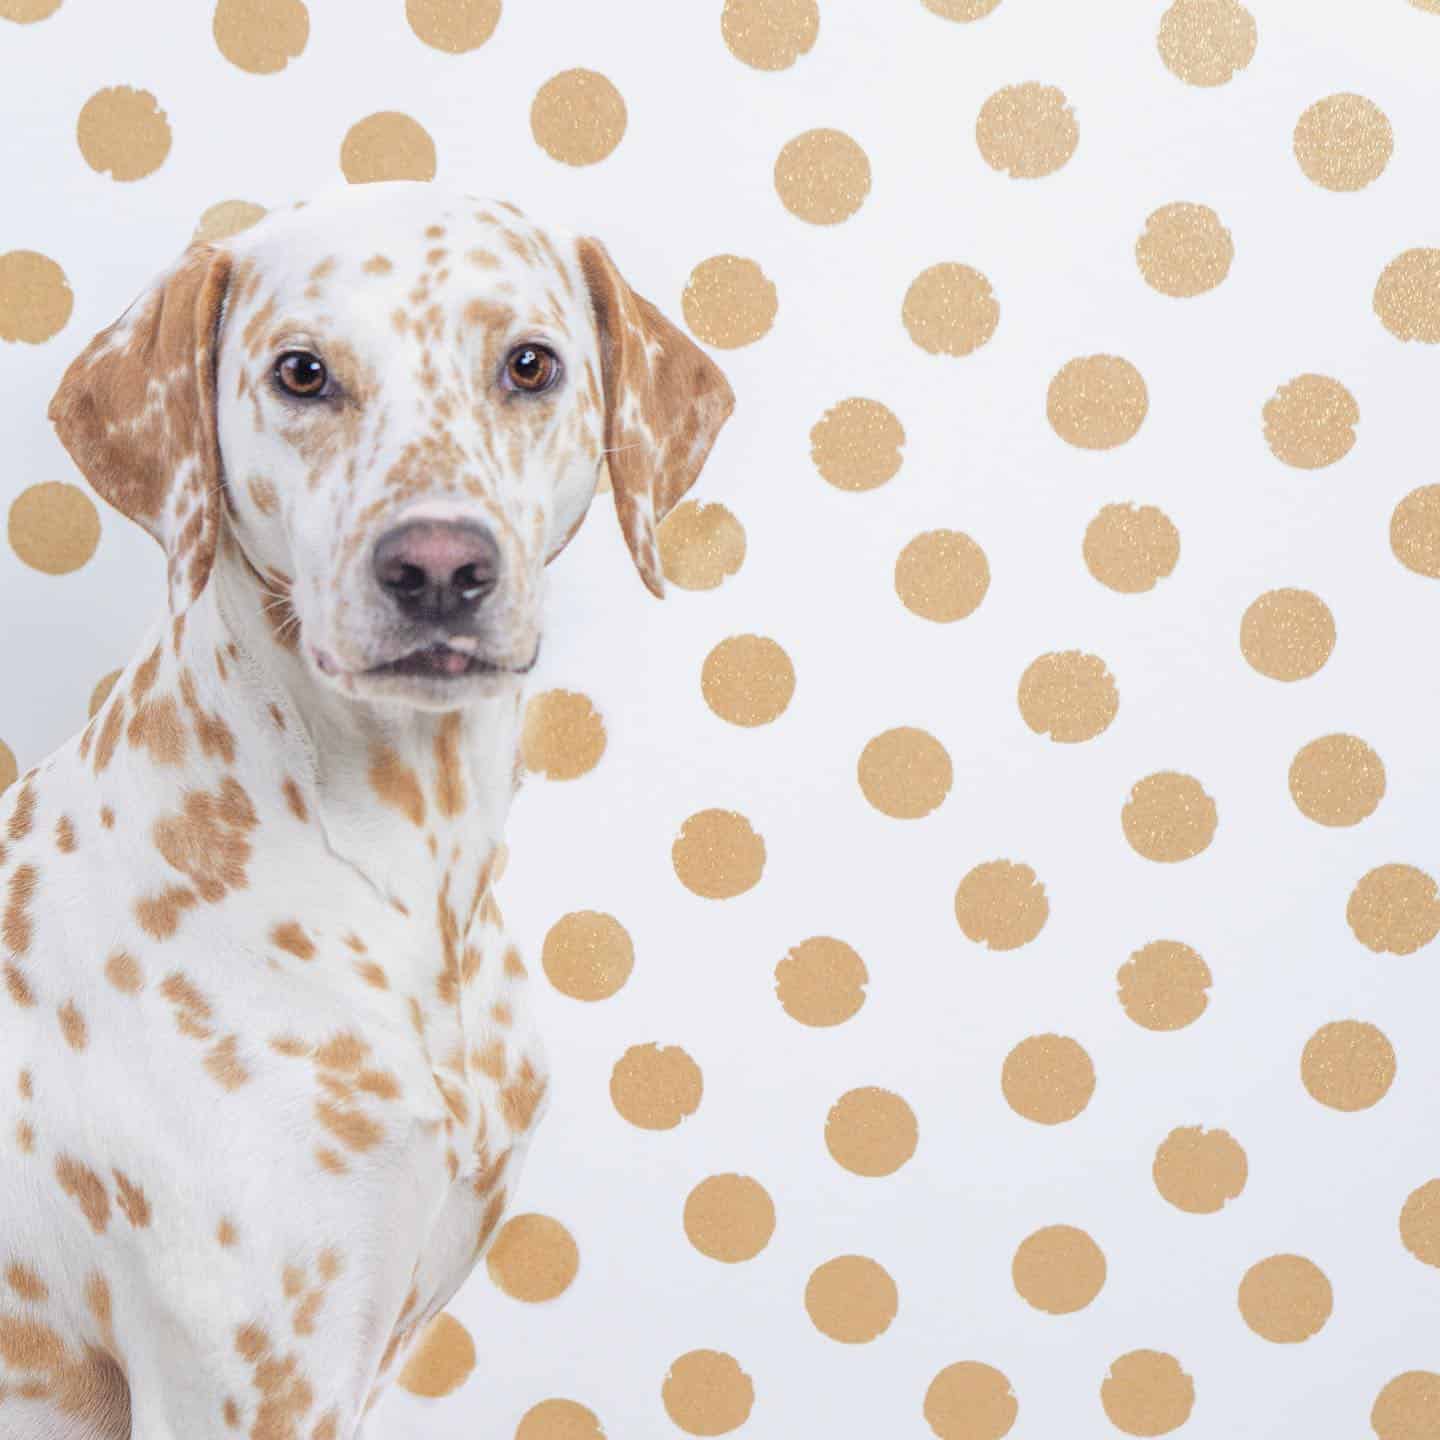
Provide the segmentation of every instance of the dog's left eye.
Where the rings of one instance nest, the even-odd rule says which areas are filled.
[[[507,358],[504,375],[506,387],[531,393],[540,393],[553,387],[559,377],[561,367],[559,359],[550,348],[537,344],[522,344],[514,348]]]
[[[328,373],[322,361],[310,352],[292,351],[283,354],[277,360],[274,373],[277,384],[288,394],[304,399],[317,398],[326,388]]]

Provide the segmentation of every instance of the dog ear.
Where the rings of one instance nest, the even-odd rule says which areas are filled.
[[[579,258],[597,323],[600,343],[605,414],[604,439],[617,513],[626,542],[647,588],[658,597],[665,593],[655,528],[696,481],[718,433],[734,409],[734,395],[722,372],[697,345],[626,284],[600,242],[584,237],[578,241]]]
[[[177,615],[199,596],[211,574],[219,532],[222,482],[215,397],[220,322],[231,275],[230,255],[214,246],[192,246],[69,366],[50,404],[48,415],[68,453],[99,496],[150,532],[166,550],[170,607]]]

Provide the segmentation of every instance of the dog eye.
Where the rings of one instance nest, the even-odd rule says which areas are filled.
[[[283,354],[277,360],[274,373],[276,381],[282,390],[293,396],[307,399],[319,397],[327,384],[328,372],[319,358],[309,352],[291,351]]]
[[[510,388],[531,393],[540,393],[553,387],[560,374],[560,361],[553,351],[539,344],[523,344],[514,348],[507,358],[504,375],[506,385]]]

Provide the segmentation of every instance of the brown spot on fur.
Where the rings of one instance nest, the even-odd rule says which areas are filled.
[[[362,267],[363,272],[368,275],[382,275],[389,274],[394,268],[393,263],[384,256],[377,254],[369,259]]]
[[[67,1043],[77,1052],[85,1049],[88,1041],[88,1032],[85,1020],[73,1000],[67,1000],[58,1010],[58,1016],[63,1035]]]
[[[231,1428],[238,1428],[241,1422],[240,1410],[233,1398],[227,1397],[224,1402],[222,1409],[222,1415],[227,1426]]]
[[[29,908],[38,887],[39,872],[35,866],[26,864],[18,867],[11,873],[8,889],[8,899],[3,918],[0,922],[0,940],[18,956],[28,953],[33,937],[33,923],[30,916]]]
[[[105,974],[110,983],[118,990],[124,993],[135,994],[142,988],[142,977],[139,966],[134,957],[124,950],[116,950],[108,959],[105,966]]]
[[[8,1266],[5,1273],[7,1282],[11,1288],[20,1299],[37,1303],[42,1302],[48,1298],[48,1288],[39,1275],[32,1267],[16,1260]]]
[[[252,475],[249,479],[247,485],[250,496],[256,508],[262,515],[269,516],[275,513],[279,504],[278,491],[272,482],[264,476]]]
[[[423,826],[425,815],[425,799],[418,777],[390,747],[383,747],[373,754],[369,774],[371,787],[382,802],[405,816],[416,826]]]
[[[183,762],[186,748],[186,734],[181,721],[178,707],[171,696],[166,695],[154,700],[145,702],[134,713],[127,731],[128,740],[133,747],[147,749],[155,763],[165,765],[178,765]]]
[[[368,960],[361,962],[357,962],[354,967],[356,973],[367,983],[378,989],[389,989],[388,977],[383,967],[373,961]]]
[[[118,1169],[112,1170],[117,1186],[117,1204],[134,1228],[147,1228],[151,1221],[151,1209],[143,1188],[137,1185]]]
[[[285,717],[278,705],[272,703],[269,708],[269,712],[272,720],[278,730],[283,731],[286,729],[286,722]]]
[[[36,1003],[33,992],[27,980],[14,961],[7,961],[4,967],[4,976],[7,990],[13,1002],[22,1007],[30,1007]]]
[[[68,815],[62,815],[58,820],[56,826],[56,846],[63,853],[73,853],[78,847],[74,823]]]
[[[167,939],[174,935],[178,929],[182,912],[198,903],[194,892],[184,887],[171,887],[159,895],[143,898],[136,901],[134,909],[137,920],[148,935],[159,940]]]
[[[100,816],[102,826],[107,829],[113,829],[115,822],[115,815],[113,809],[107,805],[101,807]]]
[[[246,868],[252,852],[247,833],[258,824],[258,818],[246,792],[233,777],[226,777],[215,792],[193,789],[185,792],[182,812],[160,818],[152,828],[152,841],[169,864],[191,881],[200,898],[212,904],[220,900],[229,890],[245,888],[248,883]]]
[[[72,1156],[62,1154],[56,1158],[54,1168],[56,1177],[61,1187],[77,1204],[96,1233],[104,1233],[109,1221],[110,1201],[103,1183],[98,1175]]]
[[[295,921],[287,921],[274,926],[270,933],[270,940],[278,948],[303,960],[312,960],[317,952],[314,943],[300,924]]]
[[[26,1100],[33,1099],[33,1085],[31,1072],[27,1069],[22,1069],[19,1073],[18,1087],[20,1097]]]
[[[545,1094],[546,1081],[538,1076],[530,1060],[526,1058],[522,1061],[518,1076],[501,1090],[501,1108],[506,1120],[514,1131],[523,1131],[528,1129]]]
[[[28,835],[33,825],[37,800],[37,796],[32,780],[26,779],[20,787],[16,795],[15,805],[8,825],[8,836],[11,841],[19,841]]]
[[[232,1032],[215,1043],[205,1057],[203,1063],[208,1074],[224,1089],[234,1091],[251,1080],[251,1073],[238,1056],[238,1036]]]
[[[434,746],[438,770],[436,793],[436,804],[441,814],[451,819],[463,811],[467,801],[466,790],[461,764],[459,742],[462,720],[460,711],[452,711],[443,716],[435,734]]]
[[[20,1121],[16,1127],[16,1143],[24,1153],[33,1153],[35,1141],[35,1133],[33,1128],[27,1121]]]
[[[182,698],[192,715],[202,752],[207,756],[218,757],[227,765],[234,764],[236,749],[235,735],[219,714],[204,709],[200,703],[193,673],[187,668],[180,673],[179,686]]]
[[[526,977],[528,973],[519,952],[518,948],[512,945],[506,951],[504,962],[504,969],[506,975],[516,979]]]
[[[282,790],[288,807],[297,820],[303,823],[308,822],[308,810],[302,793],[298,785],[292,778],[287,776],[282,785]]]
[[[210,1018],[212,1013],[210,1004],[193,984],[181,972],[177,971],[167,976],[160,986],[160,993],[174,1005],[174,1016],[177,1028],[182,1033],[198,1039],[209,1039],[214,1032],[204,1022]]]
[[[216,1237],[217,1241],[222,1247],[229,1248],[234,1246],[238,1241],[238,1232],[232,1221],[227,1218],[222,1218],[217,1227]]]

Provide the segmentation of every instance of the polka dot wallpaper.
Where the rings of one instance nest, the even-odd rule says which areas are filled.
[[[371,1428],[386,1440],[587,1440],[651,1437],[1335,1436],[1430,1440],[1440,1434],[1440,824],[1440,489],[1435,422],[1440,371],[1440,5],[1433,0],[886,0],[372,0],[0,1],[0,392],[4,398],[0,787],[85,723],[164,598],[154,543],[93,499],[44,420],[63,367],[193,237],[221,239],[330,182],[437,178],[603,238],[629,280],[716,355],[739,401],[697,489],[661,529],[666,602],[644,593],[604,499],[552,574],[547,649],[532,685],[501,900],[529,956],[554,1070],[553,1103],[510,1214],[483,1263],[426,1335]]]

